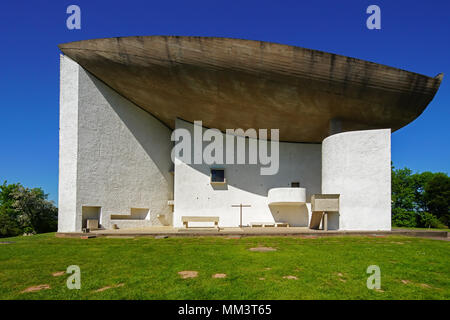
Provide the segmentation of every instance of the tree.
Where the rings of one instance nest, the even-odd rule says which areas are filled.
[[[436,173],[432,178],[428,180],[424,187],[424,192],[423,197],[428,211],[435,216],[443,223],[448,226],[450,219],[450,177],[443,173]]]
[[[23,232],[18,222],[7,214],[0,214],[0,237],[16,236],[22,234]]]
[[[430,172],[414,173],[408,168],[396,169],[392,166],[392,174],[391,178],[392,184],[392,223],[397,226],[412,227],[442,227],[443,224],[448,225],[450,219],[449,212],[450,190],[450,179],[446,173],[434,173]]]
[[[392,218],[392,222],[395,226],[406,227],[413,227],[417,226],[417,216],[415,210],[415,189],[413,186],[412,171],[407,168],[396,170],[392,165],[391,186]]]
[[[392,186],[391,188],[392,196],[391,200],[394,208],[401,208],[410,211],[414,210],[414,199],[415,197],[414,190],[412,187],[411,170],[407,168],[395,170],[393,167],[391,179]]]
[[[21,228],[17,220],[17,215],[15,210],[12,205],[14,201],[12,196],[13,192],[17,190],[18,186],[17,184],[12,184],[8,185],[6,181],[0,186],[0,237],[15,236],[23,233]]]
[[[37,188],[31,189],[23,187],[20,183],[7,185],[6,180],[0,187],[0,236],[15,236],[24,233],[36,233],[56,231],[57,223],[57,209],[51,201],[47,200],[48,195],[44,193],[41,188]]]
[[[439,228],[444,227],[442,223],[437,217],[430,213],[426,212],[421,212],[418,216],[418,226],[422,227],[433,228]]]
[[[14,201],[12,197],[12,193],[17,190],[19,184],[9,184],[9,186],[5,180],[4,182],[0,187],[0,214],[4,214],[13,215],[15,212],[13,208],[12,209],[12,204]]]
[[[428,171],[426,172],[418,173],[411,175],[411,183],[414,190],[414,204],[416,212],[423,212],[428,210],[424,196],[424,192],[425,186],[436,174]]]
[[[26,232],[34,232],[39,233],[56,231],[57,221],[57,209],[52,202],[47,200],[48,196],[41,188],[36,188],[30,189],[19,185],[17,189],[12,194],[14,201],[12,205],[18,215],[18,221]]]
[[[418,217],[415,211],[410,211],[400,208],[392,208],[392,224],[395,226],[412,228],[410,227],[416,227],[418,226],[417,219]]]

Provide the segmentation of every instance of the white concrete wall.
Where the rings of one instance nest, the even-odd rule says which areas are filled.
[[[321,144],[280,143],[280,161],[279,172],[275,175],[260,175],[261,165],[250,165],[226,164],[222,165],[192,164],[186,164],[177,157],[175,161],[175,185],[174,226],[182,227],[181,216],[220,216],[219,227],[234,227],[239,225],[239,208],[234,208],[230,206],[242,203],[251,205],[251,208],[243,208],[243,224],[246,225],[252,222],[263,222],[286,221],[295,226],[307,226],[310,218],[309,210],[311,194],[320,193],[321,189]],[[306,188],[307,205],[289,206],[268,206],[268,189],[279,187],[289,187],[292,182],[300,182],[300,186]],[[210,185],[210,167],[225,169],[226,185]],[[193,124],[177,119],[175,128],[184,128],[190,131],[193,137]],[[209,143],[203,143],[203,148]]]
[[[390,141],[391,133],[390,129],[358,131],[340,133],[327,137],[322,143],[322,193],[340,194],[340,215],[334,214],[329,215],[329,228],[344,230],[391,230],[391,145]]]
[[[59,144],[59,168],[58,201],[58,231],[62,232],[69,231],[74,231],[76,227],[76,214],[77,163],[78,141],[78,101],[79,79],[79,67],[77,63],[61,55],[60,60],[60,121]]]
[[[131,215],[131,208],[148,208],[150,212],[150,220],[142,220],[142,225],[160,225],[171,223],[171,210],[166,201],[173,199],[173,177],[170,172],[172,165],[170,154],[172,147],[170,139],[171,130],[165,126],[155,118],[115,92],[67,57],[61,56],[61,93],[60,146],[59,223],[58,231],[80,231],[82,227],[82,206],[101,206],[101,224],[106,228],[110,228],[110,215]],[[168,220],[156,217],[159,213],[169,215]],[[133,221],[133,226],[139,225],[138,221]]]

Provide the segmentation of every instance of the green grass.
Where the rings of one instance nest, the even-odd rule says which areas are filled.
[[[450,242],[437,240],[396,236],[382,237],[335,237],[313,238],[278,237],[253,237],[238,239],[216,238],[212,237],[155,239],[151,238],[117,239],[98,238],[85,240],[56,238],[53,233],[33,236],[0,239],[0,241],[15,241],[11,244],[0,244],[0,299],[450,299]],[[67,275],[53,278],[52,273],[65,270],[70,265],[78,265],[81,269],[81,290],[69,290],[66,286]],[[381,269],[381,291],[369,290],[366,286],[367,275],[366,270],[369,265],[378,265]],[[21,293],[25,288],[48,283],[52,289],[29,293]],[[200,272],[197,278],[181,279],[177,272],[184,270],[194,270]],[[247,249],[256,246],[269,246],[278,249],[272,252],[252,252]],[[125,285],[100,292],[94,292],[99,288],[121,284]],[[226,273],[227,277],[223,279],[212,279],[214,273]],[[283,279],[289,275],[297,276],[298,280]]]

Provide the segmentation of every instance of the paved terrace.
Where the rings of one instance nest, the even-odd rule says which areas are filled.
[[[165,236],[170,237],[186,237],[209,236],[222,236],[226,237],[233,236],[241,237],[254,236],[288,236],[311,237],[336,236],[377,236],[398,235],[433,238],[445,240],[450,239],[447,231],[421,230],[399,229],[395,229],[391,231],[345,231],[333,230],[329,231],[319,230],[313,230],[306,227],[268,227],[260,228],[256,227],[232,228],[220,228],[220,230],[213,228],[203,228],[191,227],[187,229],[183,228],[163,227],[146,227],[148,228],[132,229],[102,230],[96,230],[88,233],[76,232],[64,232],[55,234],[58,237],[73,237],[71,238],[85,237],[161,237]]]

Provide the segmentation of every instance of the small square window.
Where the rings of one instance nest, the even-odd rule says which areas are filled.
[[[225,183],[226,181],[224,174],[224,169],[211,169],[211,183]]]
[[[291,187],[294,188],[300,188],[300,183],[298,182],[291,182]]]

